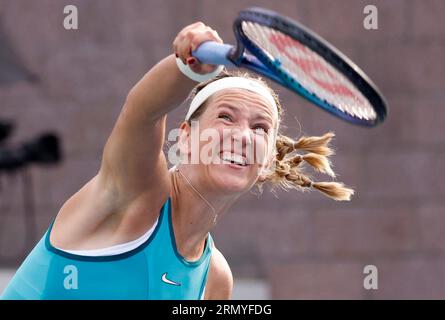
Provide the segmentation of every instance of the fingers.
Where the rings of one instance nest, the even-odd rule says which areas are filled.
[[[223,44],[223,41],[215,30],[212,29],[201,22],[197,22],[182,29],[178,34],[175,39],[173,43],[173,49],[176,55],[181,59],[184,64],[192,65],[197,62],[196,58],[192,57],[191,52],[197,49],[202,42],[209,41],[215,41]]]
[[[195,23],[188,26],[187,26],[180,31],[176,37],[173,43],[173,49],[177,57],[180,57],[184,64],[185,62],[186,64],[185,58],[186,60],[186,56],[183,54],[186,54],[186,47],[190,40],[191,35],[190,31],[196,28],[200,27],[199,23]]]

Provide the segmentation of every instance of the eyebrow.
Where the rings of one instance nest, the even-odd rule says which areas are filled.
[[[230,104],[226,102],[222,103],[220,103],[217,107],[217,109],[226,108],[227,108],[233,111],[233,112],[237,112],[238,110],[237,108]],[[271,117],[269,116],[258,115],[252,118],[255,119],[259,119],[267,121],[269,124],[273,125],[273,121]]]
[[[230,109],[235,112],[239,110],[238,109],[232,105],[225,102],[224,103],[220,103],[217,107],[217,109],[226,108]]]

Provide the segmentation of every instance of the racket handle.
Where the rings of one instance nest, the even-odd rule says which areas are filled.
[[[218,65],[222,65],[230,67],[236,67],[227,57],[234,46],[227,44],[223,44],[213,41],[208,41],[201,44],[196,50],[192,52],[192,55],[198,59],[202,63],[207,64]]]

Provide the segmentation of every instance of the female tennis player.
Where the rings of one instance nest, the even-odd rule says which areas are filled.
[[[349,200],[354,191],[337,182],[314,182],[301,171],[306,162],[316,170],[334,176],[327,157],[333,153],[328,145],[334,134],[328,133],[319,137],[302,137],[297,140],[278,134],[282,110],[278,98],[263,80],[246,74],[226,72],[215,66],[202,64],[190,54],[202,43],[210,40],[223,43],[216,31],[200,22],[188,26],[179,32],[173,43],[174,53],[158,63],[131,89],[115,126],[104,148],[100,171],[63,205],[51,226],[20,267],[2,295],[4,299],[230,299],[233,285],[232,273],[224,257],[214,244],[210,232],[239,197],[253,188],[268,183],[273,186],[303,190],[316,189],[336,200]],[[180,128],[178,147],[181,155],[179,163],[169,170],[163,148],[167,114],[181,103],[191,93],[192,100],[188,113]],[[213,161],[193,161],[193,151],[200,155],[209,145],[192,138],[210,129],[219,136],[210,147]],[[252,161],[249,151],[253,145],[256,151]],[[238,151],[226,141],[242,146]],[[197,86],[195,80],[202,81]]]

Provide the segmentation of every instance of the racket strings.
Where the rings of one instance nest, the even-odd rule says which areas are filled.
[[[267,55],[270,60],[276,64],[305,89],[330,105],[334,106],[342,112],[361,119],[373,120],[377,118],[377,114],[369,102],[359,90],[353,85],[351,81],[327,62],[318,54],[289,36],[275,29],[249,21],[244,21],[242,24],[243,31],[248,38]]]

